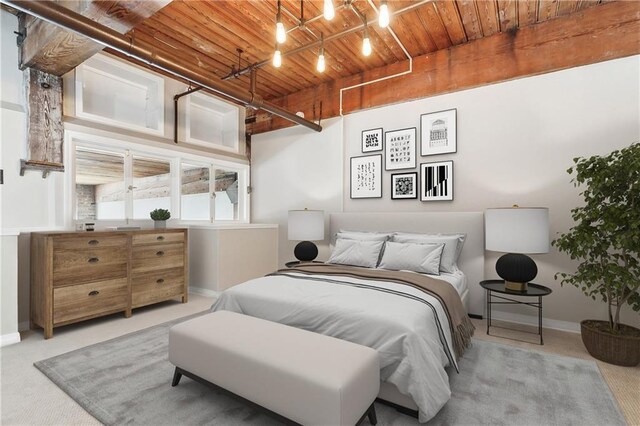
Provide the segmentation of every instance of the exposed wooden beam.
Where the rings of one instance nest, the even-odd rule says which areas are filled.
[[[20,46],[20,69],[33,68],[59,77],[74,68],[101,50],[105,46],[57,26],[28,15],[21,15],[20,22],[20,33],[26,36]],[[171,2],[171,0],[123,1],[100,1],[75,0],[64,2],[64,6],[93,20],[124,34],[136,25],[146,19]]]
[[[550,20],[514,31],[508,31],[413,59],[413,73],[398,78],[390,79],[344,92],[343,110],[345,114],[361,110],[480,86],[628,56],[640,54],[640,2],[632,1],[614,2],[583,10],[574,14]],[[322,101],[324,119],[339,115],[339,89],[406,70],[408,66],[406,61],[362,73],[291,94],[271,101],[290,110],[303,111],[309,118]],[[289,122],[258,112],[255,123],[247,126],[247,131],[254,134],[291,126]]]

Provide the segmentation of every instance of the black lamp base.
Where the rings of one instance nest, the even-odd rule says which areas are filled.
[[[499,276],[505,280],[505,288],[509,290],[520,291],[526,291],[528,282],[532,281],[536,276],[538,271],[535,262],[528,256],[521,254],[508,253],[500,257],[496,263],[496,271]]]
[[[296,245],[294,250],[294,254],[297,259],[302,262],[308,262],[313,261],[317,257],[318,253],[318,249],[316,245],[312,242],[308,241],[302,241]]]

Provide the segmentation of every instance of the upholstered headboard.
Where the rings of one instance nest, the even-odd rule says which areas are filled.
[[[482,212],[429,212],[427,213],[336,213],[330,215],[330,231],[332,236],[341,229],[348,230],[392,232],[443,233],[463,233],[467,234],[464,246],[458,262],[460,269],[467,275],[469,292],[468,312],[472,314],[483,315],[485,300],[484,292],[478,283],[484,279],[484,224]]]

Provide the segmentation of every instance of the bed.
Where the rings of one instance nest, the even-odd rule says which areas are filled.
[[[288,270],[246,282],[225,291],[212,306],[212,310],[229,310],[333,336],[371,347],[379,351],[381,362],[381,399],[419,413],[419,420],[424,423],[434,416],[451,397],[447,369],[455,373],[460,337],[451,325],[460,321],[451,318],[440,297],[408,283],[423,280],[449,294],[454,294],[463,312],[473,306],[478,296],[475,287],[468,285],[481,277],[483,265],[483,236],[482,213],[376,214],[347,214],[331,215],[331,236],[341,229],[368,231],[441,232],[462,232],[468,236],[458,262],[460,271],[441,275],[439,281],[413,276],[424,275],[405,272],[380,276],[388,273],[359,268],[334,271],[331,266],[320,265],[300,270]]]

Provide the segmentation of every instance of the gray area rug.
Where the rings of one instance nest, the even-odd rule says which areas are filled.
[[[178,387],[170,387],[174,367],[167,361],[168,329],[175,324],[201,314],[197,314],[103,342],[35,363],[36,367],[98,420],[107,425],[137,424],[142,425],[270,425],[278,423],[264,414],[226,395],[184,377]],[[595,362],[525,350],[475,339],[460,363],[461,373],[449,372],[453,397],[428,425],[624,425],[625,421]],[[416,425],[418,420],[402,414],[387,406],[376,403],[379,425]]]

